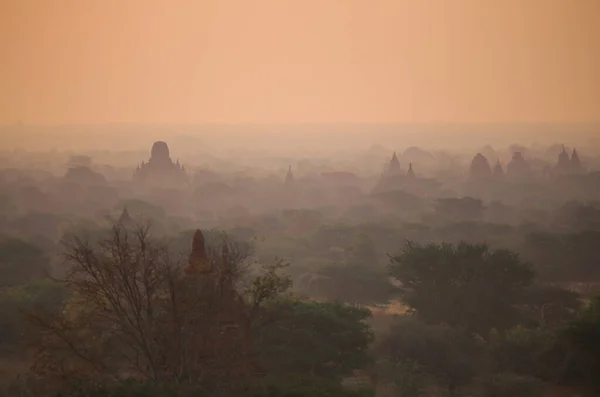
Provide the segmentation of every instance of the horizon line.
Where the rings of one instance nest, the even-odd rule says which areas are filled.
[[[188,127],[215,126],[239,127],[244,126],[326,126],[331,125],[342,126],[414,126],[427,127],[450,126],[496,126],[509,125],[513,126],[517,125],[522,126],[589,126],[600,127],[600,121],[553,122],[549,121],[511,122],[512,121],[486,122],[379,122],[371,121],[359,122],[339,121],[341,122],[250,122],[246,123],[240,122],[199,122],[195,123],[175,122],[162,122],[158,123],[146,122],[111,122],[89,123],[28,123],[24,122],[6,123],[0,123],[0,128],[9,127],[83,127],[100,126],[123,127],[127,126],[146,127],[163,127],[167,126]]]

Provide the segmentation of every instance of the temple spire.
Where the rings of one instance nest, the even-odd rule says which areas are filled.
[[[188,260],[189,265],[186,269],[187,272],[210,273],[212,270],[207,256],[205,244],[205,239],[203,234],[201,230],[197,229],[193,237],[192,244],[192,248],[191,253]]]
[[[562,149],[559,155],[556,167],[559,173],[565,174],[569,173],[571,168],[571,164],[568,153],[567,152],[564,145],[562,145]]]
[[[496,178],[500,178],[504,176],[504,171],[500,162],[500,161],[498,157],[497,162],[493,170],[493,173]]]
[[[412,164],[412,162],[409,163],[409,168],[407,172],[407,177],[411,178],[415,178],[416,176],[413,169]]]
[[[391,174],[395,174],[399,172],[400,172],[400,168],[401,168],[399,160],[397,156],[396,152],[394,152],[388,166],[388,173]]]
[[[294,174],[293,176],[291,165],[289,165],[285,180],[285,185],[288,186],[292,185],[294,181]]]
[[[575,173],[579,173],[583,172],[583,168],[578,154],[575,148],[573,151],[570,159],[571,171]]]
[[[123,227],[132,227],[134,222],[130,215],[126,206],[125,206],[119,218],[118,223]]]

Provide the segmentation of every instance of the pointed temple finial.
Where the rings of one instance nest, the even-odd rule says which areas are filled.
[[[118,223],[123,227],[129,227],[133,226],[133,220],[130,215],[126,206],[124,206],[123,210],[119,218]]]
[[[412,162],[409,163],[409,168],[407,172],[407,177],[411,178],[415,178],[416,176],[413,169],[412,164]]]
[[[390,161],[388,166],[388,170],[387,170],[389,174],[395,174],[399,173],[401,168],[399,160],[397,156],[397,153],[394,151],[393,155]]]
[[[294,180],[294,174],[293,176],[291,165],[289,165],[285,180],[285,185],[288,186],[292,184],[293,184]]]
[[[504,171],[500,162],[500,160],[498,157],[497,162],[493,170],[493,173],[496,178],[499,178],[504,176]]]
[[[574,148],[570,159],[570,164],[571,172],[576,173],[580,173],[584,172],[584,170],[579,157],[577,150]]]
[[[200,273],[207,273],[211,271],[210,265],[208,259],[206,252],[205,242],[205,238],[200,229],[197,229],[193,237],[192,244],[192,250],[188,261],[189,265],[186,269],[187,272],[194,271]]]
[[[558,157],[558,159],[557,163],[555,167],[559,174],[567,174],[571,172],[571,161],[564,145],[563,143],[562,148],[562,149]]]

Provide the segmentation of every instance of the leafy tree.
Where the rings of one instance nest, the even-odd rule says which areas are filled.
[[[378,267],[354,262],[329,265],[322,268],[316,271],[314,279],[310,282],[306,282],[301,286],[311,296],[323,298],[332,301],[337,301],[352,304],[375,305],[388,303],[396,289],[392,284],[389,277],[385,270]]]
[[[573,202],[572,201],[566,203],[558,209],[556,209],[554,222],[559,226],[565,226],[577,230],[596,230],[600,225],[600,203],[598,202],[587,203]]]
[[[600,238],[600,231],[591,230],[587,231],[568,234],[540,233],[534,233],[527,236],[522,250],[524,257],[533,263],[537,272],[544,281],[571,282],[579,282],[583,280],[592,282],[600,280],[600,268],[597,264],[600,260],[600,253],[597,247],[597,243]]]
[[[525,379],[531,379],[535,378],[554,384],[566,384],[581,392],[597,395],[600,388],[600,366],[598,362],[600,339],[600,297],[595,297],[588,307],[584,308],[572,322],[561,328],[551,329],[530,329],[518,326],[503,333],[493,332],[487,347],[488,351],[491,355],[494,370],[500,374],[507,373]]]
[[[19,239],[10,237],[0,238],[0,287],[11,286],[22,284],[45,277],[50,269],[49,264],[49,260],[43,251],[35,245]]]
[[[341,231],[338,242],[341,247],[345,246],[350,247],[345,250],[339,248],[339,262],[326,264],[299,275],[297,279],[297,288],[302,292],[316,298],[355,304],[372,305],[387,303],[390,299],[395,290],[385,269],[377,264],[377,253],[372,240],[366,232],[356,232],[348,228],[344,234],[344,228],[321,228],[318,234],[323,237],[327,236],[327,232],[335,231]],[[333,255],[331,246],[327,255]]]
[[[24,320],[22,314],[27,311],[36,310],[42,310],[55,313],[60,311],[66,296],[65,291],[60,283],[45,279],[47,280],[40,280],[27,284],[9,287],[0,288],[0,346],[4,349],[14,350],[15,348],[22,347],[21,343],[26,341],[31,336],[32,330]]]
[[[353,370],[364,368],[369,361],[367,349],[373,337],[370,328],[364,321],[370,316],[370,310],[346,306],[338,303],[286,300],[278,303],[273,307],[268,308],[263,315],[272,320],[263,328],[258,338],[259,350],[269,372],[278,375],[286,374],[315,375],[320,377],[337,379],[348,374]]]
[[[428,382],[426,371],[422,365],[409,359],[396,358],[392,360],[388,359],[382,359],[377,362],[377,368],[378,378],[384,381],[392,381],[397,396],[408,397],[419,397]]]
[[[412,316],[403,316],[398,319],[387,334],[376,344],[376,351],[381,358],[400,368],[401,372],[391,372],[395,376],[392,380],[396,383],[410,389],[421,388],[422,384],[420,378],[426,375],[433,379],[435,383],[447,387],[449,391],[453,392],[470,381],[476,375],[479,355],[478,349],[472,339],[457,331],[446,326],[428,325],[420,322]],[[411,380],[404,378],[408,375],[413,376]]]
[[[568,363],[568,354],[556,330],[527,328],[520,326],[516,326],[502,333],[493,331],[486,346],[491,360],[491,370],[497,374],[508,373],[525,377],[532,377],[550,382],[557,382],[561,380],[563,370]]]
[[[596,296],[573,323],[568,326],[564,333],[565,338],[569,345],[571,357],[566,375],[570,382],[585,388],[591,389],[597,393],[600,392],[600,362],[597,357],[600,357],[600,296]]]
[[[262,266],[262,273],[254,276],[254,277],[246,288],[246,292],[251,297],[249,299],[251,319],[259,321],[259,314],[262,305],[274,297],[282,297],[285,292],[292,286],[292,281],[288,276],[282,275],[281,270],[289,266],[280,259],[276,259],[273,263]]]
[[[522,303],[524,289],[532,283],[534,274],[530,267],[519,259],[518,255],[507,250],[491,250],[484,244],[428,244],[424,245],[408,242],[400,254],[391,258],[390,268],[392,276],[402,284],[401,295],[403,302],[421,319],[427,322],[437,324],[445,324],[455,327],[464,328],[468,331],[485,335],[491,328],[506,328],[520,321],[519,307]]]
[[[542,284],[535,284],[524,291],[523,302],[523,309],[526,320],[530,321],[530,325],[535,327],[550,328],[556,328],[564,325],[575,319],[582,306],[582,302],[578,293],[557,286]]]

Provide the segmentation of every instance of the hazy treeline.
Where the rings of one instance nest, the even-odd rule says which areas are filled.
[[[5,395],[150,396],[217,396],[224,395],[321,396],[547,396],[596,395],[599,389],[600,303],[600,249],[600,190],[597,155],[588,147],[539,146],[482,147],[474,153],[413,147],[395,152],[377,144],[332,156],[308,151],[297,156],[259,149],[243,153],[223,150],[179,159],[174,149],[158,141],[149,153],[108,152],[103,154],[51,152],[43,153],[13,152],[3,155],[0,174],[0,375]],[[559,157],[567,154],[574,166],[561,172]],[[477,151],[485,158],[483,171],[474,171]],[[516,153],[522,153],[527,168],[514,168]]]

